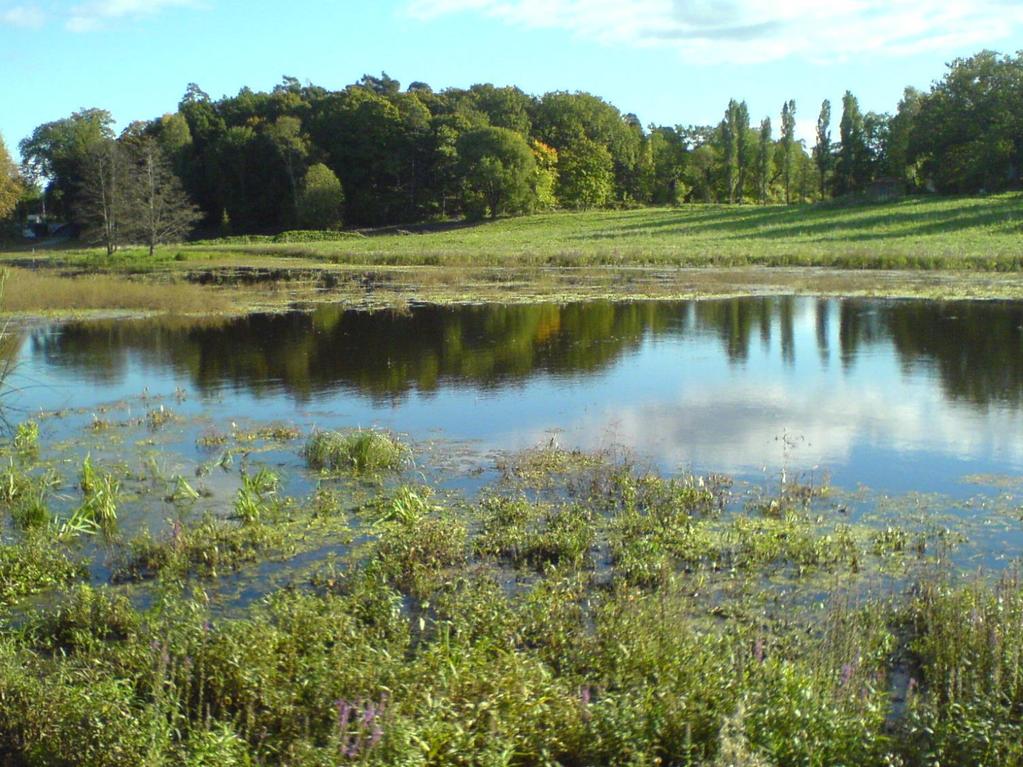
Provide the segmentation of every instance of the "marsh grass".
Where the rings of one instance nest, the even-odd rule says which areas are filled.
[[[277,471],[244,458],[219,515],[204,512],[204,498],[183,490],[181,476],[157,466],[137,480],[164,501],[173,490],[183,497],[164,531],[109,541],[111,585],[79,562],[94,541],[54,536],[52,527],[10,530],[0,549],[0,750],[13,764],[140,765],[509,765],[531,767],[846,765],[850,767],[932,767],[937,764],[1018,764],[1023,687],[1023,588],[1017,575],[965,582],[915,572],[879,597],[860,590],[881,564],[910,558],[917,530],[894,522],[879,530],[829,518],[821,496],[787,498],[776,513],[747,503],[743,490],[722,477],[660,476],[621,456],[534,454],[504,457],[494,479],[478,497],[466,498],[433,481],[402,485],[403,476],[376,478],[310,473],[317,486],[308,500],[285,499]],[[249,574],[324,545],[324,532],[343,543],[313,570],[295,570],[279,587],[244,605],[218,601]],[[43,467],[11,453],[12,500],[28,495]],[[105,470],[90,459],[79,464],[82,497],[103,492]]]
[[[410,452],[396,437],[381,431],[369,429],[359,429],[347,432],[327,431],[318,431],[311,435],[304,448],[303,454],[309,466],[317,470],[338,471],[348,470],[358,472],[393,471],[401,468],[409,460]]]
[[[45,528],[27,530],[16,544],[0,543],[0,605],[9,605],[28,595],[55,588],[86,577],[88,571],[87,566]]]
[[[79,312],[97,310],[195,314],[224,312],[232,305],[229,297],[222,291],[177,281],[148,281],[110,274],[85,274],[78,276],[67,276],[41,269],[4,267],[7,277],[2,310],[8,314],[42,314],[54,312]]]
[[[92,535],[102,531],[110,532],[117,523],[117,508],[121,490],[121,480],[110,472],[97,469],[92,465],[91,456],[87,455],[82,463],[79,486],[83,494],[82,502],[59,527],[59,536],[64,537],[72,537],[78,535]]]
[[[261,467],[254,473],[244,473],[241,479],[242,485],[237,492],[235,502],[235,512],[244,524],[251,525],[263,519],[276,517],[280,510],[280,500],[278,496],[278,489],[280,485],[280,479],[278,475],[265,467]]]
[[[258,513],[249,523],[240,525],[208,515],[196,524],[186,525],[175,521],[168,535],[156,539],[147,531],[133,538],[120,553],[114,568],[113,580],[119,582],[148,580],[159,575],[185,577],[193,574],[209,578],[235,570],[242,565],[277,552],[288,550],[290,535],[295,533],[285,525],[264,523]]]

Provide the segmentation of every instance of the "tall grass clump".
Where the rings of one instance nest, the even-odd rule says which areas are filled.
[[[402,467],[409,455],[409,449],[396,438],[382,431],[360,429],[346,432],[332,431],[317,431],[309,439],[302,453],[311,468],[330,471],[347,470],[358,472],[396,470]]]
[[[1023,586],[1017,573],[1003,577],[995,586],[984,581],[957,587],[941,583],[926,583],[906,612],[914,676],[908,685],[907,743],[914,754],[925,755],[929,764],[1023,765]]]
[[[60,532],[62,536],[72,536],[82,534],[90,535],[102,531],[109,531],[117,522],[117,507],[121,491],[121,483],[113,474],[95,468],[91,461],[91,457],[87,455],[82,464],[80,480],[80,487],[83,493],[83,500],[81,504],[61,527]]]

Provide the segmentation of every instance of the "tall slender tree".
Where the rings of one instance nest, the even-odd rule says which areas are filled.
[[[741,101],[738,106],[736,113],[736,127],[737,161],[738,165],[737,184],[738,190],[737,194],[739,203],[743,202],[745,191],[747,170],[750,163],[751,148],[750,137],[750,119],[748,107],[745,101]]]
[[[843,95],[843,112],[840,124],[840,139],[841,143],[836,164],[836,193],[845,194],[859,190],[864,180],[863,166],[866,160],[867,151],[864,119],[859,107],[858,100],[849,90]]]
[[[723,120],[720,127],[723,173],[728,203],[735,203],[736,183],[738,177],[739,159],[739,148],[738,103],[733,98],[729,103]]]
[[[819,173],[820,193],[822,198],[826,197],[828,178],[833,162],[831,150],[831,135],[830,131],[831,109],[830,101],[825,99],[822,104],[817,123],[816,136],[816,144],[813,151],[813,156]]]
[[[761,122],[758,140],[756,163],[756,172],[758,199],[761,204],[767,204],[771,175],[772,151],[773,147],[771,119],[767,117]]]
[[[786,205],[791,203],[791,188],[795,142],[795,125],[796,105],[794,100],[790,100],[784,103],[781,117],[782,121],[781,131],[782,171]]]

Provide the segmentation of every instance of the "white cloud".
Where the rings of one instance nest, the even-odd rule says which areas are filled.
[[[795,57],[817,62],[838,60],[867,55],[897,55],[967,46],[990,45],[1023,27],[1023,4],[1013,0],[831,0],[789,0],[783,3],[765,3],[760,0],[408,0],[404,10],[415,19],[428,20],[456,13],[477,13],[528,28],[557,28],[569,30],[581,37],[605,43],[677,49],[688,61],[712,63],[752,63]]]
[[[110,21],[125,18],[135,18],[155,14],[167,8],[178,7],[196,7],[196,0],[94,0],[73,6],[64,25],[70,30],[76,32],[87,32],[102,28]]]
[[[0,6],[0,26],[10,26],[26,28],[33,28],[42,26],[45,20],[45,15],[39,7],[34,5],[15,5],[13,6]]]
[[[950,404],[938,387],[920,386],[911,389],[912,396],[893,398],[889,388],[855,379],[802,388],[771,382],[715,381],[712,386],[694,386],[669,399],[589,410],[566,422],[561,441],[564,446],[597,449],[620,443],[667,467],[695,466],[731,474],[753,474],[764,466],[773,471],[784,464],[801,472],[811,467],[838,468],[848,464],[857,450],[896,451],[909,457],[934,454],[965,461],[982,461],[993,452],[1015,462],[1023,460],[1023,448],[1015,436],[1023,426],[1023,415],[996,408],[984,414],[969,406]],[[528,428],[500,438],[505,445],[527,447],[545,442],[551,436],[540,428]],[[791,450],[779,438],[787,432],[791,439]]]

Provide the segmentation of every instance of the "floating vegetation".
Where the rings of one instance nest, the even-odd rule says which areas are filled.
[[[176,417],[172,411],[161,404],[158,408],[151,409],[147,412],[145,420],[148,427],[152,430],[157,430],[174,421]]]

